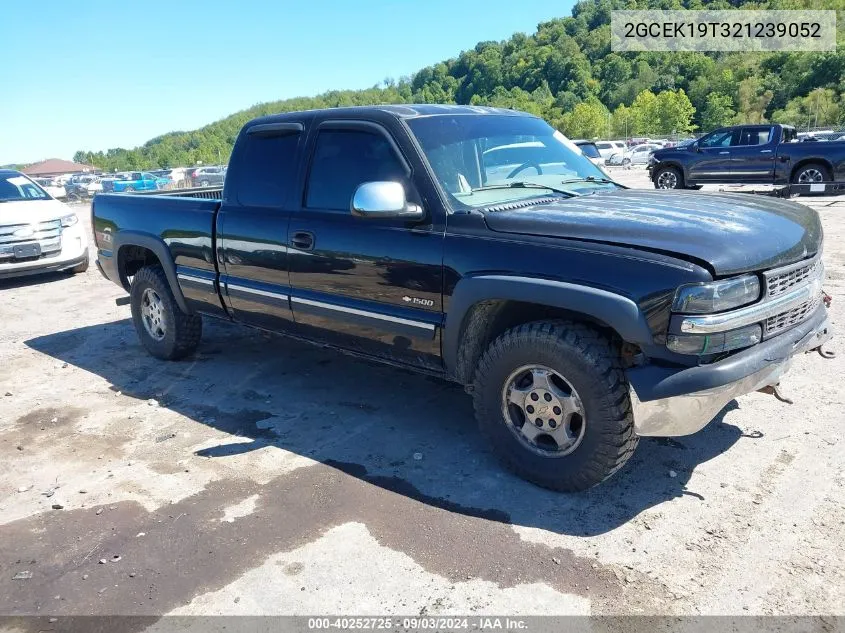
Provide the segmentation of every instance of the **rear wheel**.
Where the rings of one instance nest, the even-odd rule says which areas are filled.
[[[200,341],[202,333],[202,320],[200,316],[187,314],[181,311],[175,299],[163,269],[159,266],[143,267],[132,279],[130,301],[133,323],[140,340],[149,353],[155,357],[167,360],[176,360],[189,355],[195,351]]]
[[[794,172],[792,182],[798,184],[810,184],[826,182],[831,180],[831,174],[829,169],[824,165],[816,163],[810,163],[800,167]]]
[[[544,321],[522,325],[507,331],[494,341],[479,361],[474,380],[474,405],[480,429],[504,464],[518,475],[538,485],[560,491],[581,491],[602,482],[622,467],[632,454],[637,444],[626,379],[621,368],[618,352],[602,334],[585,324],[567,321]]]
[[[134,193],[135,189],[131,186],[127,186],[124,190],[125,193]]]

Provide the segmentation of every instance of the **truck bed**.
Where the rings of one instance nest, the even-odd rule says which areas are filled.
[[[119,258],[136,255],[120,247],[125,244],[137,245],[129,248],[137,249],[139,245],[160,261],[173,287],[180,288],[184,297],[176,297],[188,310],[200,307],[223,311],[216,288],[217,268],[213,242],[217,214],[221,201],[219,197],[212,198],[198,197],[190,189],[154,194],[98,194],[92,204],[92,217],[98,265],[105,276],[129,289],[128,273],[120,276]],[[203,194],[215,192],[218,197],[222,191],[204,189]]]

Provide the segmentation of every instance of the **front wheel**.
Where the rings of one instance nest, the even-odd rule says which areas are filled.
[[[684,188],[683,174],[676,167],[663,167],[656,170],[653,177],[655,189],[680,189]]]
[[[181,311],[175,299],[164,271],[160,266],[143,267],[135,275],[131,283],[130,302],[133,322],[140,341],[150,354],[163,360],[177,360],[192,354],[198,346],[202,335],[202,320],[200,316],[187,314]]]
[[[607,338],[593,328],[577,322],[555,320],[527,323],[507,331],[494,341],[479,361],[473,387],[475,412],[480,429],[504,464],[521,477],[538,485],[560,491],[581,491],[600,483],[620,469],[631,456],[638,442],[634,429],[629,394],[618,352]]]

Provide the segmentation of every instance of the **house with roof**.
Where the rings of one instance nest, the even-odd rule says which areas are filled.
[[[92,166],[55,158],[52,158],[26,167],[20,171],[28,176],[39,177],[48,177],[71,173],[81,173],[93,172],[96,168]]]

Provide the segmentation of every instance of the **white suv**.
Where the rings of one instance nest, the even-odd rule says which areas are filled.
[[[601,157],[606,160],[613,154],[617,152],[623,152],[626,148],[625,142],[619,141],[596,141],[595,144]]]
[[[87,233],[76,212],[66,205],[51,197],[43,188],[21,173],[13,170],[0,169],[0,279],[52,271],[70,270],[81,273],[87,270],[89,263]]]

